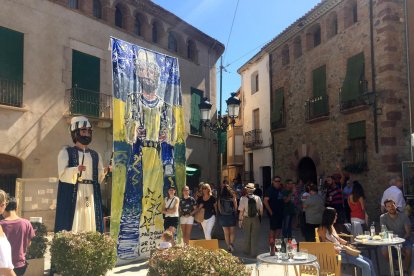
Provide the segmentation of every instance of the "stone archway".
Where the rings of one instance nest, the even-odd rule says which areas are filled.
[[[15,157],[8,155],[4,154],[0,154],[0,189],[4,190],[5,192],[10,194],[11,196],[15,196],[16,179],[22,177],[22,164],[21,160]]]
[[[315,184],[317,184],[317,173],[315,164],[313,160],[309,157],[303,157],[299,162],[297,167],[297,171],[298,179],[303,181],[301,182],[306,183],[307,183],[311,182]]]

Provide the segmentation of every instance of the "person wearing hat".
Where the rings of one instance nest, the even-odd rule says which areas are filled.
[[[258,239],[260,228],[260,221],[259,217],[261,217],[263,213],[263,205],[261,199],[257,196],[252,193],[255,191],[255,183],[249,183],[245,186],[247,193],[244,197],[243,195],[240,200],[239,211],[239,227],[243,228],[244,234],[244,254],[254,257],[257,255],[257,248],[256,244]]]
[[[56,214],[54,231],[58,232],[63,230],[76,232],[87,231],[96,231],[103,232],[102,200],[101,196],[100,183],[103,179],[110,168],[108,167],[104,169],[101,157],[96,151],[88,148],[92,140],[92,127],[88,119],[82,116],[71,118],[70,132],[74,146],[71,147],[67,146],[60,151],[58,157],[58,172],[59,180],[56,207]]]
[[[168,190],[168,196],[164,198],[163,204],[162,207],[162,213],[164,216],[164,230],[168,230],[172,232],[173,233],[175,233],[178,227],[179,221],[179,202],[180,202],[179,198],[175,195],[176,193],[176,187],[172,185],[171,185]]]

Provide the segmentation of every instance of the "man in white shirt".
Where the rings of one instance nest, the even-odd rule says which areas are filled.
[[[404,212],[406,205],[406,203],[403,194],[401,190],[402,186],[402,182],[400,177],[398,176],[392,176],[389,181],[389,185],[390,187],[385,190],[382,197],[381,202],[381,208],[382,212],[385,212],[385,208],[384,204],[385,200],[390,199],[394,201],[398,211],[403,212]]]

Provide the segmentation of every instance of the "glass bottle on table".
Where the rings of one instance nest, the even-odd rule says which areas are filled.
[[[372,238],[375,234],[375,222],[372,222],[370,229],[370,234]]]
[[[281,247],[281,251],[280,249],[281,253],[286,253],[287,245],[287,244],[284,238],[282,238]]]

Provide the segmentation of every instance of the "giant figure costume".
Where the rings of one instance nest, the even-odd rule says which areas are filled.
[[[101,196],[100,183],[103,179],[105,175],[101,157],[97,152],[87,148],[84,150],[76,146],[70,147],[65,147],[59,152],[58,159],[58,168],[59,178],[55,224],[55,233],[64,230],[77,232],[84,231],[96,231],[103,232],[102,200]],[[86,146],[91,142],[92,134],[91,125],[86,117],[80,116],[72,118],[70,127],[73,143],[78,142]],[[81,130],[89,130],[90,136],[81,136]],[[80,164],[87,168],[80,172],[78,168]]]

